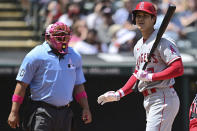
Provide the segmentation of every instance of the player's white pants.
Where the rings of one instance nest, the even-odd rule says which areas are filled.
[[[171,131],[172,125],[175,118],[178,112],[180,103],[179,99],[175,90],[173,89],[175,88],[165,88],[161,89],[157,89],[157,92],[147,96],[144,99],[144,105],[146,112],[146,118],[147,122],[146,127],[146,131]]]

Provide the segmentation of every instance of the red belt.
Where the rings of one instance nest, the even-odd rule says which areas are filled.
[[[156,88],[151,88],[153,89],[147,89],[143,91],[142,92],[143,95],[146,96],[147,96],[156,92],[157,92]],[[170,86],[170,88],[173,88],[173,86]]]

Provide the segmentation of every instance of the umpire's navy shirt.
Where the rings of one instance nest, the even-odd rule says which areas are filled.
[[[53,53],[50,47],[47,43],[48,42],[44,42],[42,45],[38,45],[27,54],[24,59],[20,67],[19,71],[17,75],[16,80],[21,81],[30,85],[31,98],[34,100],[40,101],[44,101],[51,104],[58,106],[62,106],[67,104],[73,100],[72,93],[73,93],[74,85],[82,84],[86,81],[82,70],[82,60],[80,54],[75,51],[70,47],[68,49],[68,54],[64,55],[64,57],[60,59]]]

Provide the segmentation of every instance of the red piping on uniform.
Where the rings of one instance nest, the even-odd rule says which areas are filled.
[[[176,57],[171,60],[166,64],[169,65],[174,61],[182,57],[179,56],[177,57]]]
[[[160,125],[159,130],[160,131],[162,122],[163,116],[163,114],[165,106],[164,106],[163,105],[162,114]],[[163,92],[164,98],[164,105],[165,105],[165,94]]]

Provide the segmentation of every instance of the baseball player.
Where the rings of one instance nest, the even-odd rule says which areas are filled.
[[[189,116],[190,123],[189,124],[189,131],[197,131],[197,93],[190,107]]]
[[[81,56],[70,47],[68,47],[68,43],[71,37],[71,29],[66,25],[60,22],[57,22],[47,27],[45,37],[46,41],[42,45],[38,45],[27,54],[24,59],[21,65],[18,73],[16,78],[17,82],[15,90],[12,99],[12,106],[11,111],[8,118],[8,124],[13,128],[19,127],[19,108],[23,101],[25,93],[27,87],[29,87],[31,95],[28,104],[27,109],[25,112],[23,120],[23,127],[28,131],[71,131],[73,123],[73,113],[70,107],[70,104],[73,100],[73,93],[76,100],[83,108],[82,113],[82,118],[85,124],[90,123],[92,120],[87,99],[87,95],[85,91],[83,83],[85,82],[84,75],[82,69],[82,63]]]
[[[118,100],[132,92],[133,92],[132,88],[135,84],[137,79],[140,80],[138,87],[139,92],[143,93],[144,99],[144,107],[146,111],[146,131],[171,131],[172,125],[175,118],[178,112],[180,103],[176,92],[173,87],[175,82],[174,78],[182,75],[184,71],[181,57],[177,48],[175,44],[172,39],[165,35],[163,35],[158,46],[152,56],[147,66],[146,70],[142,70],[143,66],[146,61],[152,47],[157,34],[158,30],[154,29],[154,25],[156,21],[157,13],[155,8],[153,4],[149,2],[144,1],[137,4],[136,8],[132,12],[133,18],[133,22],[138,28],[142,32],[142,37],[136,44],[134,48],[134,56],[136,60],[136,64],[135,71],[133,74],[123,87],[116,91],[109,91],[98,97],[98,103],[102,105],[108,102],[118,101]]]

